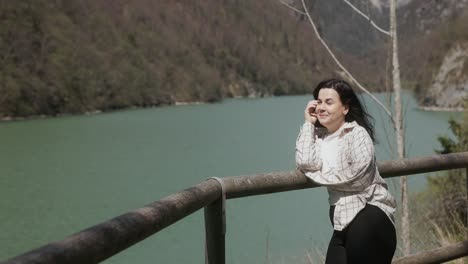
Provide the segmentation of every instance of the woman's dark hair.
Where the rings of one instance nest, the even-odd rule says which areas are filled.
[[[360,126],[364,127],[370,136],[373,142],[375,142],[374,128],[373,121],[374,121],[373,117],[368,114],[365,108],[365,105],[362,104],[350,85],[346,82],[342,80],[336,79],[329,79],[323,81],[319,83],[313,92],[314,99],[318,99],[319,91],[323,88],[330,88],[335,90],[338,94],[343,105],[349,106],[349,110],[345,117],[345,121],[348,122],[356,121]]]

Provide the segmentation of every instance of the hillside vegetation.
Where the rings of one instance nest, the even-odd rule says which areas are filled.
[[[146,107],[173,104],[177,102],[215,102],[227,97],[250,97],[309,93],[318,81],[331,76],[340,76],[337,67],[315,37],[305,16],[297,14],[276,1],[268,0],[245,1],[231,0],[208,0],[200,1],[100,0],[62,1],[31,0],[21,1],[7,0],[0,3],[0,118],[102,111],[132,107]],[[309,0],[321,32],[337,55],[356,77],[372,91],[387,90],[389,85],[387,52],[388,42],[365,21],[339,0],[317,1]],[[407,34],[402,45],[402,66],[407,88],[424,89],[442,60],[445,47],[450,44],[450,36],[467,34],[463,29],[466,20],[461,15],[455,27],[448,27],[425,37],[415,34]],[[386,10],[372,15],[382,23],[386,21]]]
[[[39,114],[51,115],[123,108],[133,106],[153,106],[171,104],[177,101],[216,101],[226,96],[237,96],[304,93],[311,83],[315,82],[326,64],[321,54],[310,45],[312,37],[298,17],[268,1],[151,1],[141,0],[129,2],[108,0],[58,1],[37,0],[33,1],[1,1],[0,12],[2,24],[0,28],[0,116],[23,116]]]

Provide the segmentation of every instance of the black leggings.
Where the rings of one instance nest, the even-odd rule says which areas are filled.
[[[367,204],[364,209],[360,211],[350,224],[342,231],[338,231],[334,230],[328,249],[326,259],[326,264],[364,264],[368,263],[377,264],[382,264],[391,263],[392,258],[396,248],[396,232],[394,226],[386,214],[379,208],[373,205]],[[330,219],[333,224],[334,205],[330,209]]]

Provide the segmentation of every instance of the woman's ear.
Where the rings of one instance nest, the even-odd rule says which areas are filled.
[[[348,115],[347,114],[349,111],[349,106],[348,105],[344,105],[344,112],[343,110],[344,115]]]

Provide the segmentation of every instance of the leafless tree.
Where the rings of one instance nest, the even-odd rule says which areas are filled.
[[[321,36],[319,32],[305,0],[301,0],[301,7],[294,6],[292,1],[278,0],[283,4],[296,12],[306,16],[312,27],[314,33],[334,61],[350,80],[355,83],[358,88],[370,96],[386,113],[392,121],[395,131],[396,137],[398,158],[404,158],[405,154],[405,144],[401,96],[401,84],[399,63],[398,54],[398,48],[396,10],[396,0],[390,0],[389,16],[390,18],[390,30],[387,31],[378,26],[377,23],[348,0],[343,0],[343,2],[352,8],[356,12],[370,23],[376,30],[389,37],[391,41],[392,65],[393,94],[394,100],[394,109],[393,113],[379,100],[362,85],[356,79],[343,65]],[[400,177],[401,199],[402,210],[401,221],[401,226],[403,246],[403,255],[410,255],[409,218],[408,197],[407,180],[407,176]]]

